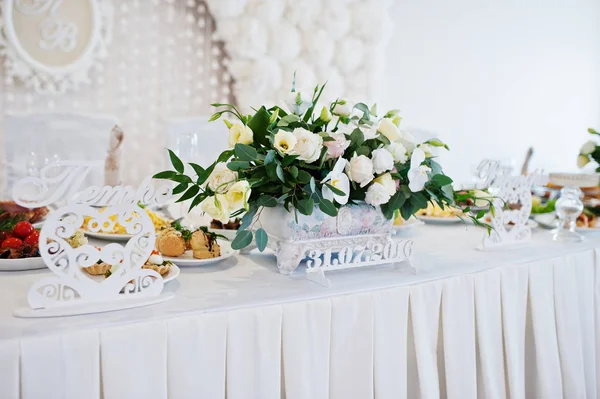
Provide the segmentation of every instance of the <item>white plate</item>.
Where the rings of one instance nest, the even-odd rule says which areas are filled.
[[[411,230],[416,227],[419,226],[424,225],[424,222],[415,218],[412,218],[408,220],[410,221],[405,221],[403,224],[399,225],[393,225],[393,229],[397,232]]]
[[[226,259],[234,255],[237,251],[233,250],[229,242],[225,241],[217,240],[221,250],[221,256],[213,258],[203,259],[198,259],[194,258],[192,250],[188,250],[182,255],[178,257],[171,257],[163,256],[163,259],[170,261],[182,267],[195,266],[200,266],[221,261]]]
[[[555,213],[547,213],[543,214],[536,214],[531,217],[543,227],[549,229],[553,229],[557,227]],[[600,227],[588,228],[576,227],[576,231],[581,232],[600,233]]]
[[[173,265],[168,273],[163,276],[162,277],[164,281],[164,283],[166,283],[175,279],[179,276],[180,272],[180,270],[178,266],[174,264]],[[106,278],[102,275],[87,275],[93,280],[101,282],[102,281]]]
[[[33,258],[13,259],[0,259],[0,271],[14,271],[31,270],[42,269],[46,268],[43,258],[39,257],[31,257]]]
[[[418,219],[426,223],[437,224],[451,224],[460,223],[462,220],[457,216],[442,217],[426,216],[416,216]]]
[[[133,237],[133,235],[129,234],[120,234],[100,233],[98,232],[96,233],[85,230],[83,230],[84,234],[89,237],[102,240],[113,241],[127,241]]]

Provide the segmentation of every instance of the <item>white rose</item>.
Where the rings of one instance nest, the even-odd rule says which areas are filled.
[[[213,218],[223,223],[228,223],[230,216],[228,209],[229,209],[229,205],[225,197],[221,195],[207,197],[200,205],[200,209],[209,215]]]
[[[253,131],[247,126],[239,122],[232,125],[229,130],[229,146],[233,147],[237,144],[251,144],[253,141]]]
[[[384,147],[392,156],[395,162],[403,164],[408,161],[408,156],[406,148],[399,142],[393,142],[388,145]]]
[[[355,153],[351,160],[347,164],[345,169],[348,176],[353,182],[359,183],[361,187],[363,187],[373,180],[373,166],[372,162],[369,158],[364,155],[358,155],[358,157]]]
[[[235,211],[241,209],[248,209],[248,199],[251,193],[251,189],[249,184],[246,180],[238,181],[232,185],[225,195],[230,211]]]
[[[323,141],[322,137],[303,128],[296,128],[293,132],[296,139],[296,144],[293,151],[293,154],[298,155],[298,159],[310,163],[315,162],[319,158],[323,145]]]
[[[386,173],[374,179],[374,183],[378,183],[380,184],[386,189],[390,196],[393,196],[396,192],[396,184],[392,177],[390,173]]]
[[[411,154],[414,150],[416,146],[416,141],[415,139],[409,132],[405,131],[401,131],[400,130],[401,136],[397,141],[403,145],[409,154]]]
[[[594,141],[590,140],[591,141],[587,141],[581,148],[580,153],[582,155],[589,155],[594,152],[596,148],[596,144]]]
[[[341,100],[337,100],[335,105],[333,109],[333,113],[334,115],[343,116],[348,116],[351,114],[352,110],[353,107],[349,103],[348,101],[344,99],[339,99]]]
[[[380,183],[375,182],[370,185],[367,191],[365,198],[365,202],[373,206],[378,206],[386,203],[390,200],[391,196],[386,188]]]
[[[579,168],[582,168],[586,166],[590,161],[589,157],[585,155],[579,155],[577,158],[577,164]]]
[[[296,136],[291,132],[280,130],[274,135],[274,148],[278,150],[282,154],[287,154],[291,153],[294,149],[297,142]]]
[[[217,193],[224,193],[228,191],[231,186],[238,177],[238,173],[233,171],[229,170],[224,162],[219,162],[215,167],[210,175],[207,180],[207,186],[213,191]]]
[[[385,136],[392,142],[400,140],[402,136],[398,128],[392,121],[393,120],[389,118],[385,118],[380,121],[378,128],[378,131]]]
[[[376,174],[379,174],[391,170],[394,166],[394,160],[392,156],[388,151],[383,148],[379,148],[372,152],[372,157],[373,169]]]

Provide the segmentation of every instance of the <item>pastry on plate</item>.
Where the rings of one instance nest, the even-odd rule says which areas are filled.
[[[171,262],[164,260],[158,251],[152,251],[151,255],[146,262],[142,267],[144,269],[151,269],[163,276],[168,273],[171,269],[173,265]]]
[[[183,233],[172,227],[169,227],[161,231],[156,240],[156,246],[159,252],[166,256],[173,257],[177,257],[182,255],[186,250],[186,241],[183,236]]]
[[[96,264],[88,267],[84,268],[86,272],[92,275],[106,275],[111,269],[111,265],[106,263],[101,260],[99,260]]]
[[[204,259],[213,258],[221,256],[220,247],[216,239],[216,235],[210,233],[206,230],[202,229],[197,229],[192,235],[190,242],[192,249],[193,253],[193,257],[197,259]]]

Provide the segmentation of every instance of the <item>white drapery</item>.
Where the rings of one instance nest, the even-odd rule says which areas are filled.
[[[145,398],[291,398],[438,398],[526,398],[597,397],[600,329],[600,281],[597,250],[586,250],[578,253],[412,285],[291,303],[182,316],[170,319],[21,339],[0,341],[0,389],[2,398]]]

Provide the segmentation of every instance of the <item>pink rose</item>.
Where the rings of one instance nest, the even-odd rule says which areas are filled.
[[[329,136],[335,140],[333,141],[324,141],[323,145],[327,147],[327,158],[330,159],[337,158],[341,157],[349,146],[350,145],[350,141],[346,139],[345,135],[342,133],[329,133]]]

